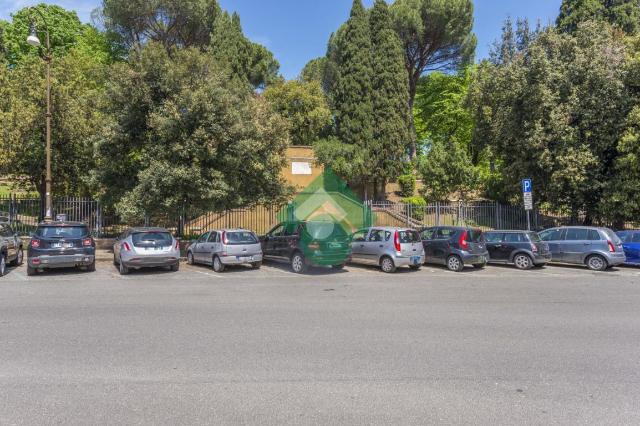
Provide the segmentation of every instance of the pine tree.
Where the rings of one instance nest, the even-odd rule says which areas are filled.
[[[589,20],[605,21],[620,28],[628,34],[636,34],[640,29],[640,3],[636,0],[563,0],[557,22],[558,28],[562,31],[571,33],[575,32],[580,24]]]
[[[406,106],[409,102],[408,77],[404,64],[404,53],[401,42],[393,28],[390,14],[387,4],[384,0],[376,0],[373,8],[370,13],[372,52],[373,87],[372,94],[373,118],[374,131],[373,144],[369,149],[375,174],[374,198],[384,195],[384,190],[387,181],[397,178],[402,170],[406,147],[409,140],[408,135],[409,123]]]

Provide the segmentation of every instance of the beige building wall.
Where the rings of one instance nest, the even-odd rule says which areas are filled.
[[[288,148],[286,153],[287,159],[287,164],[283,170],[283,176],[287,182],[295,187],[299,191],[304,189],[323,173],[324,169],[322,166],[315,163],[315,157],[313,148],[309,146],[293,146]]]

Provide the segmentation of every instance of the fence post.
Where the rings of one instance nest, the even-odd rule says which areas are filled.
[[[440,226],[440,202],[436,202],[435,204],[436,212],[436,221],[435,226]]]
[[[456,221],[456,226],[460,226],[461,214],[462,207],[462,203],[459,199],[458,204],[457,214]]]
[[[501,206],[499,202],[497,201],[495,202],[496,216],[496,228],[494,229],[498,229],[498,230],[502,228],[501,223]]]

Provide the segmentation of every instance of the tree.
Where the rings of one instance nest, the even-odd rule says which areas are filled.
[[[396,30],[403,44],[405,55],[405,64],[409,81],[409,95],[408,112],[412,114],[419,79],[426,73],[434,71],[449,71],[456,70],[471,61],[476,47],[476,38],[472,32],[473,22],[473,5],[471,0],[396,0],[391,9],[393,13]],[[411,114],[410,129],[410,135],[413,139],[410,144],[412,158],[416,155],[415,127]]]
[[[628,34],[636,34],[640,28],[640,5],[637,0],[563,0],[557,20],[557,25],[560,30],[564,32],[574,33],[578,28],[581,23],[591,20],[602,21],[607,22],[620,28]]]
[[[264,99],[256,96],[244,86],[232,83],[221,66],[209,55],[194,48],[168,50],[162,45],[148,42],[138,55],[130,57],[128,64],[117,64],[113,69],[107,95],[110,100],[107,112],[113,119],[98,146],[98,175],[103,199],[125,217],[138,219],[142,217],[168,213],[178,214],[186,204],[196,210],[219,210],[278,200],[285,195],[287,189],[280,175],[287,145],[287,124]]]
[[[370,14],[372,54],[372,90],[371,94],[373,110],[372,119],[374,125],[372,145],[369,149],[369,159],[368,164],[373,168],[374,186],[374,199],[384,195],[386,184],[389,180],[396,179],[402,171],[406,155],[406,148],[408,140],[409,120],[406,108],[408,101],[408,79],[404,64],[404,54],[400,40],[393,28],[388,6],[384,0],[376,0]]]
[[[328,136],[332,126],[332,115],[319,82],[313,81],[308,83],[294,80],[279,84],[272,85],[264,91],[264,97],[272,105],[273,109],[289,122],[289,134],[292,145],[307,146],[313,145],[317,141]]]
[[[372,78],[371,40],[368,16],[360,0],[354,0],[350,17],[339,37],[335,41],[335,79],[331,86],[331,99],[335,117],[337,142],[333,140],[318,143],[316,153],[320,162],[332,168],[344,178],[366,184],[370,183],[373,170],[366,165],[368,149],[373,137],[373,128],[372,117],[373,109],[371,97],[372,87]]]

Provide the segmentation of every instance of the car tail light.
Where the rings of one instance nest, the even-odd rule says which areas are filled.
[[[401,252],[401,248],[399,231],[396,230],[394,236],[394,243],[395,249],[397,252]]]
[[[228,243],[226,232],[227,231],[223,231],[222,236],[222,238],[223,244],[227,245]]]
[[[533,253],[537,253],[538,251],[538,247],[533,243],[531,243],[531,249]]]
[[[466,230],[464,230],[461,235],[458,242],[460,247],[460,248],[465,250],[469,248],[469,245],[467,241],[466,240],[468,235],[468,231]]]
[[[615,253],[616,251],[616,249],[613,243],[611,243],[613,242],[609,240],[607,241],[608,243],[609,250],[611,253]]]
[[[131,248],[129,244],[127,243],[129,242],[123,242],[123,247],[125,250],[126,251],[131,251]]]
[[[176,240],[175,245],[175,250],[180,250],[180,244],[179,240]]]
[[[320,248],[320,244],[317,242],[313,242],[308,245],[309,249],[314,250],[319,250]]]
[[[83,241],[83,246],[87,247],[88,246],[92,246],[93,242],[93,239],[91,238],[85,238]]]
[[[41,241],[36,239],[35,239],[31,241],[31,247],[34,248],[40,248],[41,244]]]

